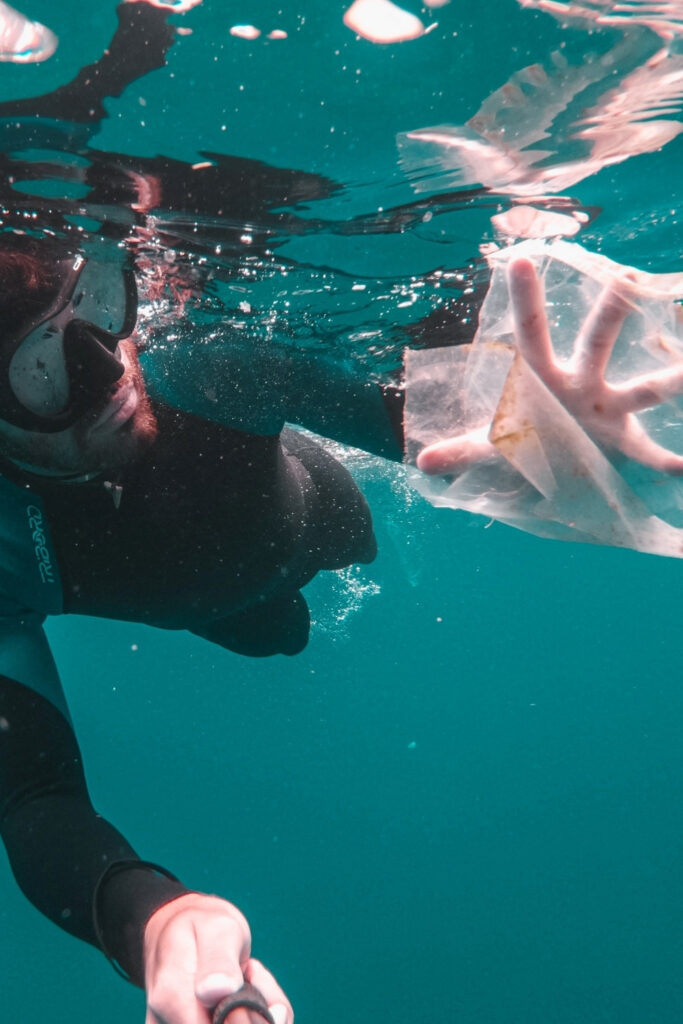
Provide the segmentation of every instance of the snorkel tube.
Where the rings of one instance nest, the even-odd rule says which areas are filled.
[[[261,1024],[264,1020],[269,1024],[274,1024],[273,1018],[269,1011],[265,998],[257,988],[246,982],[239,990],[221,1000],[213,1011],[212,1024]]]

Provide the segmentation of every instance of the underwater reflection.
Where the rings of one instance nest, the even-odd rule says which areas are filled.
[[[683,98],[683,56],[644,25],[640,18],[619,18],[613,23],[622,30],[622,37],[601,55],[589,54],[580,64],[572,64],[560,49],[551,53],[544,65],[535,63],[521,69],[483,101],[478,111],[462,126],[442,125],[403,132],[398,141],[401,162],[418,192],[433,190],[436,181],[443,187],[456,188],[479,183],[488,189],[520,197],[562,192],[605,168],[642,154],[659,151],[683,131],[680,115]],[[575,8],[534,2],[533,6],[559,16],[572,14],[576,25],[582,25]],[[546,235],[576,233],[572,226],[553,225]],[[522,223],[514,222],[516,237],[529,237]]]

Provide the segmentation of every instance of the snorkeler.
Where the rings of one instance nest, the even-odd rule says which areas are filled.
[[[224,899],[192,892],[157,865],[140,860],[128,842],[92,808],[66,703],[41,625],[46,614],[74,611],[189,629],[225,647],[255,656],[297,652],[307,643],[309,613],[299,588],[319,570],[374,558],[375,544],[367,506],[348,474],[321,449],[290,431],[252,437],[148,401],[131,336],[136,320],[137,289],[131,268],[81,258],[73,204],[38,203],[41,229],[73,239],[74,245],[6,233],[0,244],[3,319],[0,398],[2,546],[0,556],[0,753],[1,831],[17,881],[30,900],[60,927],[100,948],[129,979],[146,990],[149,1023],[200,1024],[217,1004],[225,1018],[225,997],[237,993],[237,1005],[244,1005],[244,979],[263,993],[275,1024],[292,1024],[292,1008],[273,976],[250,955],[250,932],[242,913]],[[118,6],[119,29],[103,57],[54,94],[0,105],[5,228],[22,232],[28,220],[14,186],[24,146],[70,154],[83,148],[104,114],[103,99],[161,63],[174,34],[166,22],[171,11],[139,1]],[[218,193],[208,175],[176,162],[151,161],[142,167],[106,154],[86,162],[92,196],[108,205],[99,233],[116,239],[131,232],[130,209],[139,208],[137,182],[157,180],[189,197],[201,178],[203,199]],[[243,205],[250,187],[257,205],[268,190],[267,170],[252,161],[219,165],[224,195],[239,195]],[[319,194],[320,178],[275,170],[278,193],[300,198]],[[123,225],[110,216],[123,199]],[[26,162],[26,181],[38,165]],[[73,162],[78,176],[85,161]]]
[[[251,656],[294,655],[305,646],[310,624],[301,588],[319,571],[373,560],[375,544],[368,507],[347,471],[318,445],[283,425],[296,421],[388,457],[402,458],[401,389],[326,375],[326,365],[267,365],[259,402],[247,402],[224,365],[218,394],[208,399],[199,354],[185,379],[172,381],[173,401],[151,397],[140,370],[135,332],[137,295],[134,266],[98,259],[66,241],[9,234],[0,237],[0,623],[0,829],[18,885],[39,910],[61,928],[103,950],[129,979],[146,990],[149,1024],[208,1024],[212,1007],[250,981],[264,994],[275,1024],[292,1024],[292,1008],[273,976],[251,956],[249,928],[239,909],[222,898],[189,891],[163,867],[139,858],[127,840],[92,808],[68,708],[42,626],[46,615],[78,613],[190,631],[232,651]],[[551,378],[539,295],[524,265],[511,275],[519,316],[519,341]],[[424,457],[426,470],[455,473],[463,460],[488,454],[460,446]],[[609,343],[610,309],[605,305],[588,351],[594,356]],[[47,124],[65,99],[53,109],[45,102]]]
[[[0,343],[0,482],[3,544],[0,553],[0,753],[1,831],[16,879],[27,897],[58,926],[102,949],[133,982],[145,988],[151,1014],[173,1024],[208,1022],[208,1009],[248,980],[263,991],[277,1024],[293,1021],[291,1007],[271,974],[250,956],[249,926],[236,908],[222,899],[191,892],[159,866],[139,859],[125,838],[92,809],[66,702],[42,627],[45,616],[72,612],[190,631],[232,651],[253,656],[297,653],[306,645],[310,618],[300,588],[319,571],[373,560],[375,544],[368,507],[346,470],[316,444],[283,426],[268,434],[232,429],[149,398],[139,368],[135,341],[136,293],[133,271],[71,253],[59,242],[7,235],[0,238],[0,313],[4,327]],[[522,261],[511,274],[520,346],[542,363],[547,331],[534,275]],[[388,454],[393,427],[381,393],[375,384],[344,395],[348,422],[355,418],[354,441],[365,424],[365,447]],[[586,359],[598,359],[609,342],[621,312],[607,296],[587,334]],[[456,472],[458,461],[487,456],[467,446],[425,455],[431,470]],[[605,422],[619,445],[623,410],[606,411]],[[313,419],[319,417],[320,398],[312,388]],[[301,392],[295,397],[300,419],[305,421]],[[683,459],[666,468],[680,473]]]
[[[314,443],[289,430],[263,437],[235,431],[149,400],[138,367],[135,343],[130,338],[136,319],[136,285],[130,269],[88,261],[50,241],[6,236],[0,239],[3,335],[0,344],[0,484],[2,512],[0,690],[3,727],[0,736],[2,815],[0,827],[16,879],[29,899],[61,928],[102,948],[136,984],[146,986],[149,1007],[166,1021],[198,1021],[196,1001],[209,1008],[247,979],[264,992],[276,1021],[291,1020],[291,1008],[274,980],[249,954],[249,931],[239,911],[222,900],[191,893],[155,866],[139,861],[129,843],[91,808],[68,711],[42,628],[44,615],[74,612],[189,630],[231,650],[254,656],[298,653],[307,641],[310,617],[300,589],[316,572],[374,558],[375,544],[367,505],[347,472]],[[189,955],[197,965],[195,977],[175,967]]]

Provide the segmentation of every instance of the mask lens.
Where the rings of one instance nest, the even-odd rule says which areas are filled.
[[[9,380],[14,395],[24,408],[35,414],[46,417],[57,415],[66,408],[69,398],[69,380],[65,362],[62,331],[49,320],[26,336],[10,361]]]
[[[127,292],[125,279],[121,272],[109,264],[88,261],[79,276],[72,298],[73,316],[78,319],[86,321],[105,331],[117,334],[124,330],[126,323],[127,301]]]

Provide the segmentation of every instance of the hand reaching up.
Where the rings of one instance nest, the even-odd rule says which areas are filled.
[[[617,453],[652,469],[673,475],[683,475],[683,458],[654,442],[639,422],[636,413],[660,404],[683,392],[683,362],[663,370],[633,378],[624,384],[610,385],[604,377],[611,354],[631,305],[631,286],[627,276],[607,286],[580,329],[575,341],[572,359],[562,363],[554,352],[547,319],[543,286],[530,259],[516,258],[508,267],[508,281],[513,314],[515,342],[520,355],[597,445],[608,455]],[[442,440],[423,449],[417,459],[417,467],[428,474],[459,474],[474,464],[497,455],[495,416],[492,423],[468,433]]]

